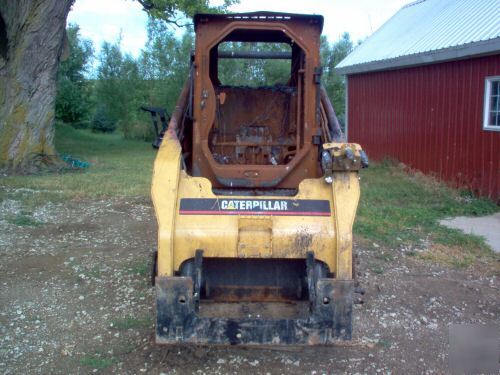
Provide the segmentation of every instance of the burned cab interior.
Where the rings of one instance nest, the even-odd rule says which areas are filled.
[[[301,132],[297,125],[300,117],[298,101],[302,88],[301,78],[298,71],[303,71],[304,53],[293,41],[280,31],[263,33],[258,31],[248,32],[236,30],[231,33],[219,44],[212,48],[210,55],[210,79],[214,86],[216,97],[216,117],[209,135],[209,148],[214,158],[219,164],[254,165],[283,165],[291,161],[296,153]],[[268,77],[273,68],[282,73],[280,77]],[[273,46],[279,52],[272,52]],[[273,65],[269,62],[279,63]]]
[[[285,15],[263,13],[252,16],[224,15],[199,15],[195,16],[196,42],[189,92],[190,109],[187,124],[181,124],[179,137],[183,146],[184,164],[189,175],[208,178],[212,184],[215,194],[272,194],[272,190],[279,189],[281,194],[292,195],[296,193],[299,183],[306,178],[316,178],[322,175],[318,157],[321,144],[332,140],[327,125],[326,112],[322,105],[320,80],[319,41],[323,20],[321,16]]]

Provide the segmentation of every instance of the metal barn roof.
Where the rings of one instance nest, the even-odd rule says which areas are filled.
[[[475,55],[488,54],[500,52],[500,0],[418,0],[405,5],[399,11],[335,67],[339,74],[348,74],[395,68],[463,58]]]

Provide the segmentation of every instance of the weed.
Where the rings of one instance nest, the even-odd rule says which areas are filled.
[[[464,250],[461,246],[448,246],[439,244],[435,244],[429,249],[419,254],[419,258],[422,259],[449,266],[453,268],[461,269],[466,268],[472,265],[475,259],[475,256],[469,252]]]
[[[42,222],[38,221],[27,214],[19,213],[19,214],[8,216],[6,219],[8,223],[13,224],[19,226],[30,226],[34,227],[39,226],[43,224]]]
[[[371,268],[371,270],[374,274],[381,275],[384,273],[384,269],[381,266],[377,265],[373,265]]]
[[[377,259],[382,260],[386,262],[391,262],[395,259],[393,255],[387,252],[380,252],[376,257]]]
[[[127,271],[132,274],[137,275],[146,276],[150,273],[149,272],[150,269],[149,262],[145,260],[140,260],[134,262],[127,266]]]
[[[118,355],[122,355],[129,354],[136,350],[138,346],[131,343],[126,343],[121,345],[115,350],[115,353]]]
[[[102,276],[102,272],[100,266],[96,266],[87,271],[88,276],[89,276],[93,278],[100,279]]]
[[[391,347],[391,343],[387,340],[379,340],[378,343],[379,346],[385,349],[389,349]]]
[[[95,369],[104,369],[110,366],[115,362],[115,358],[107,358],[96,354],[97,355],[85,355],[80,361],[80,365],[91,367]]]

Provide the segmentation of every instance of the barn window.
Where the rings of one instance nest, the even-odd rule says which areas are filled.
[[[484,111],[483,129],[488,130],[500,131],[500,76],[496,76],[494,77],[487,77],[485,81],[485,90]]]

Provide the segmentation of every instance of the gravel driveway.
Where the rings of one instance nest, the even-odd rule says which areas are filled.
[[[150,255],[156,238],[154,214],[149,202],[138,199],[125,200],[77,201],[48,204],[31,213],[37,224],[26,225],[12,224],[6,219],[22,211],[21,203],[5,199],[0,205],[0,374],[75,374],[98,373],[134,374],[141,373],[156,374],[217,373],[287,374],[360,373],[403,374],[448,373],[448,328],[451,323],[499,323],[500,282],[487,268],[476,267],[470,270],[457,270],[425,262],[418,257],[419,248],[386,249],[375,244],[357,243],[359,282],[366,290],[363,304],[355,305],[354,341],[331,347],[268,349],[255,349],[235,347],[157,347],[153,341],[153,294],[149,282]]]

